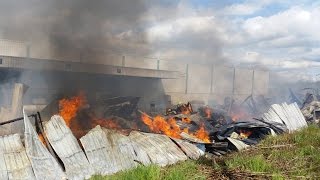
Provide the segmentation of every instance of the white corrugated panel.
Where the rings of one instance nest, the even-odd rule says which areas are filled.
[[[8,179],[7,168],[5,163],[4,154],[0,148],[0,179],[2,180],[6,180]]]
[[[286,125],[290,132],[300,129],[307,126],[307,123],[301,111],[296,103],[293,103],[289,105],[285,103],[281,104],[282,105],[276,104],[272,105],[268,112],[263,115],[263,119],[266,121],[274,121]]]
[[[95,169],[97,173],[105,175],[115,173],[119,171],[125,170],[136,166],[138,164],[134,161],[136,158],[136,156],[132,146],[130,140],[127,136],[120,134],[113,130],[103,129],[99,126],[97,126],[80,139],[90,163]]]
[[[0,151],[2,160],[0,163],[5,164],[0,166],[1,168],[2,173],[1,173],[5,180],[6,179],[10,179],[14,180],[18,179],[31,180],[35,179],[31,164],[27,156],[25,149],[22,144],[19,134],[12,134],[14,135],[3,136],[5,137],[0,137]],[[4,171],[3,173],[5,167],[6,169],[6,174]],[[6,176],[7,173],[7,178]]]
[[[250,147],[250,146],[241,141],[237,139],[231,138],[230,137],[226,139],[230,140],[228,141],[231,142],[239,151],[247,148]]]
[[[178,162],[179,161],[183,161],[188,159],[188,158],[184,153],[169,137],[165,135],[160,134],[144,133],[145,135],[150,136],[150,141],[154,146],[158,146],[163,149],[165,154],[166,154],[169,161],[169,164],[173,164]]]
[[[57,180],[66,179],[66,176],[62,169],[56,160],[49,152],[42,142],[41,142],[28,117],[26,113],[24,112],[25,138],[25,144],[26,152],[31,162],[35,175],[38,180],[44,180],[42,179],[51,180]]]
[[[53,148],[64,164],[68,178],[69,179],[77,179],[81,180],[90,178],[94,173],[93,169],[90,164],[80,146],[71,131],[66,125],[62,117],[57,115],[54,115],[49,122],[45,124],[45,132],[49,141]]]
[[[187,157],[172,140],[168,137],[164,135],[147,133],[142,133],[135,131],[134,131],[130,133],[129,137],[131,140],[133,144],[133,146],[136,152],[146,152],[152,164],[153,163],[162,166],[164,166],[175,163],[178,161],[187,159]],[[141,159],[140,162],[144,162]]]
[[[200,158],[200,156],[204,155],[205,152],[200,149],[195,145],[183,140],[179,139],[173,139],[180,147],[183,152],[191,159],[192,159],[196,160]]]

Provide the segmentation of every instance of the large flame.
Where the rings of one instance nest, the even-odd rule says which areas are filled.
[[[189,132],[189,128],[180,129],[180,127],[178,126],[174,117],[166,118],[159,115],[155,117],[151,117],[143,113],[142,116],[142,120],[149,128],[153,132],[157,133],[161,133],[174,138],[181,138],[181,133],[184,132],[197,138],[205,142],[209,143],[210,141],[209,135],[206,131],[203,124],[200,126],[198,130],[193,133]],[[83,93],[80,94],[69,99],[61,99],[59,102],[59,115],[62,116],[65,121],[67,126],[71,128],[72,124],[72,129],[77,131],[81,131],[76,123],[72,123],[76,118],[78,111],[86,105],[87,100]],[[91,126],[100,125],[107,128],[118,129],[122,128],[115,121],[106,119],[98,118],[90,116]],[[191,118],[185,117],[181,120],[185,123],[191,123]],[[191,114],[191,111],[187,109],[187,110],[183,111],[182,110],[183,114]]]
[[[204,125],[201,125],[199,129],[194,133],[190,133],[188,128],[180,129],[180,127],[176,124],[176,120],[172,117],[171,117],[167,119],[159,115],[158,115],[153,118],[143,113],[141,117],[143,122],[147,125],[152,132],[158,133],[162,133],[168,136],[175,138],[181,138],[180,133],[184,132],[201,140],[207,143],[211,143],[210,142],[209,134],[205,131]],[[192,121],[188,118],[183,118],[182,121],[188,123]]]
[[[181,132],[180,128],[179,127],[176,123],[176,121],[172,118],[171,117],[168,121],[163,117],[158,115],[152,119],[152,118],[145,114],[142,114],[142,120],[149,128],[152,132],[161,133],[162,133],[171,137],[176,138],[181,138],[180,134]]]
[[[59,102],[59,115],[62,116],[65,121],[67,126],[70,127],[71,123],[71,120],[76,117],[78,110],[86,104],[86,98],[83,93],[81,93],[77,96],[75,96],[69,99],[61,99]]]

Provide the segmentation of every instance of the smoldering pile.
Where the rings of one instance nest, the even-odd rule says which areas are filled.
[[[175,131],[174,136],[195,144],[207,152],[216,155],[223,155],[231,151],[244,149],[252,145],[256,145],[268,135],[275,135],[299,129],[307,125],[300,110],[295,103],[289,105],[285,103],[280,105],[272,105],[268,112],[264,113],[261,118],[249,118],[248,116],[233,114],[234,117],[230,116],[225,110],[211,108],[207,106],[200,107],[197,112],[194,112],[190,103],[185,104],[178,104],[175,109],[170,108],[162,118],[163,120],[172,121],[174,120],[175,124],[165,130],[157,129],[154,126],[158,124],[151,121],[160,121],[155,118],[149,117],[149,120],[144,121],[150,128],[154,132],[166,134],[171,137],[173,133],[169,131]],[[201,136],[199,133],[199,129],[201,129]],[[172,126],[177,126],[177,128],[173,128]]]

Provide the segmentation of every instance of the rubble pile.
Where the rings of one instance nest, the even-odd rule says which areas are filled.
[[[208,106],[201,107],[196,111],[194,111],[190,103],[182,104],[180,103],[174,108],[167,109],[165,115],[159,115],[154,117],[144,114],[142,118],[144,122],[149,128],[150,131],[156,133],[162,133],[174,138],[179,138],[190,142],[205,150],[207,153],[211,153],[215,155],[223,155],[231,151],[243,149],[258,143],[268,135],[275,135],[293,131],[305,127],[307,124],[301,112],[296,103],[290,104],[283,103],[282,105],[276,104],[272,105],[270,109],[259,118],[247,118],[246,113],[240,113],[240,115],[229,113],[222,109],[215,109]],[[207,136],[199,136],[200,129]],[[162,129],[161,130],[162,125],[160,122],[169,125]],[[232,114],[237,118],[231,117]],[[241,116],[242,119],[237,119]]]
[[[310,102],[311,103],[305,105],[302,109],[303,110],[301,110],[305,118],[308,122],[313,123],[319,124],[320,120],[320,102],[318,101],[314,101]]]
[[[267,136],[293,132],[307,126],[307,119],[317,119],[320,102],[314,100],[305,103],[301,113],[297,103],[290,103],[274,104],[264,111],[257,106],[263,102],[264,108],[268,104],[262,96],[259,101],[250,96],[240,105],[230,101],[224,105],[212,107],[203,105],[196,109],[189,103],[180,103],[167,109],[163,114],[151,115],[138,109],[137,105],[140,98],[134,97],[119,97],[103,99],[96,104],[90,105],[82,94],[68,99],[64,98],[56,102],[51,106],[58,107],[57,113],[52,113],[48,120],[42,121],[39,113],[35,116],[28,116],[25,111],[23,119],[25,128],[24,137],[21,137],[17,134],[0,137],[0,159],[6,159],[0,165],[1,169],[0,174],[1,179],[22,179],[26,177],[33,179],[50,179],[54,177],[72,179],[88,179],[94,174],[106,175],[133,168],[140,164],[145,165],[154,164],[164,166],[188,159],[196,159],[206,154],[212,157],[224,155],[232,151],[238,151],[257,144]],[[35,117],[36,128],[30,123],[29,117]],[[41,114],[46,114],[44,110]]]

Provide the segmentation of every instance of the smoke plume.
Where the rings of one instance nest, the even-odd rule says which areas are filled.
[[[76,0],[57,1],[51,0],[48,1],[34,0],[25,1],[15,0],[0,2],[0,38],[31,42],[31,51],[34,56],[42,56],[49,54],[54,57],[67,59],[68,58],[76,59],[84,53],[93,53],[106,50],[121,51],[128,51],[132,50],[131,42],[133,42],[139,46],[145,43],[143,34],[134,37],[128,36],[128,32],[136,31],[139,28],[141,16],[146,12],[147,8],[143,0],[124,0],[120,1],[116,0],[98,1]]]

